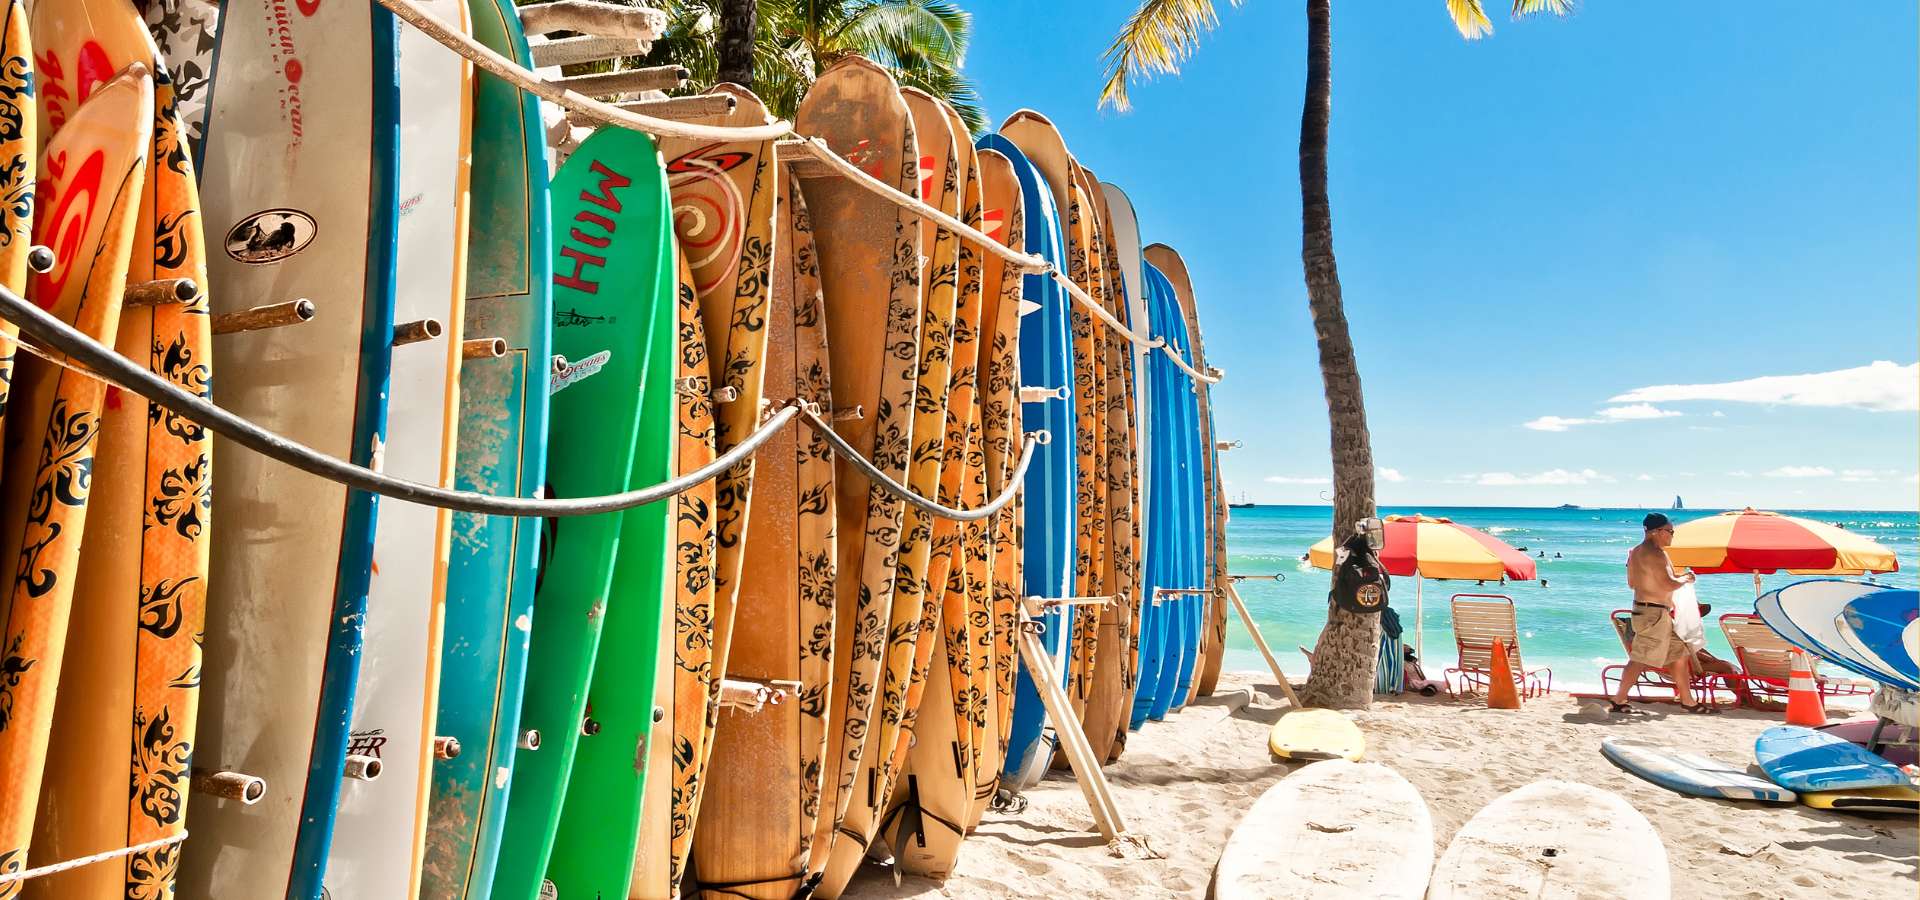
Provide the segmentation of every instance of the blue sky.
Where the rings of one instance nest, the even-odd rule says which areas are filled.
[[[1365,387],[1384,504],[1664,505],[1681,493],[1691,506],[1914,509],[1920,441],[1916,249],[1916,9],[1911,3],[1830,5],[1589,3],[1568,19],[1497,20],[1490,39],[1461,41],[1438,0],[1335,5],[1331,183],[1338,262]],[[1130,193],[1147,239],[1178,247],[1194,273],[1210,361],[1230,374],[1214,392],[1220,433],[1245,444],[1225,457],[1228,491],[1268,502],[1317,502],[1329,489],[1326,417],[1300,266],[1296,145],[1302,86],[1304,13],[1298,0],[1258,0],[1231,10],[1179,76],[1135,86],[1130,114],[1096,109],[1103,50],[1133,4],[1082,0],[970,0],[975,36],[965,69],[981,88],[993,123],[1024,106],[1051,117],[1080,161]]]

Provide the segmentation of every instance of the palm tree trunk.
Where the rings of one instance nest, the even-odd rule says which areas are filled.
[[[720,0],[720,26],[716,48],[718,57],[717,80],[724,83],[730,82],[749,89],[753,88],[754,43],[757,0]]]
[[[1301,123],[1299,157],[1303,226],[1303,263],[1330,420],[1334,512],[1333,533],[1336,546],[1353,533],[1353,523],[1375,514],[1374,469],[1357,364],[1344,310],[1333,247],[1331,214],[1327,184],[1327,154],[1331,107],[1330,0],[1309,0],[1306,94]],[[1329,604],[1328,621],[1318,640],[1311,675],[1302,698],[1307,705],[1334,708],[1366,708],[1371,700],[1379,632],[1379,615],[1348,613]]]

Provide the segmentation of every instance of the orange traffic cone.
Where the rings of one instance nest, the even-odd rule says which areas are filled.
[[[1491,709],[1519,709],[1521,705],[1514,678],[1503,641],[1496,640],[1493,645],[1490,669],[1490,683],[1488,693],[1487,706]]]
[[[1823,705],[1813,677],[1811,661],[1804,652],[1796,649],[1792,651],[1789,684],[1789,695],[1785,717],[1787,724],[1816,728],[1827,724]]]

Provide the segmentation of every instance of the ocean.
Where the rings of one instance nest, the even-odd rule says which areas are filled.
[[[1458,592],[1505,594],[1515,602],[1525,666],[1552,668],[1555,690],[1597,690],[1601,667],[1625,662],[1625,654],[1608,619],[1610,611],[1630,606],[1624,567],[1626,553],[1642,539],[1642,509],[1595,509],[1383,507],[1380,515],[1420,513],[1449,519],[1486,531],[1535,557],[1540,581],[1517,583],[1424,580],[1424,670],[1434,679],[1457,660],[1450,625],[1450,597]],[[1238,589],[1284,671],[1295,681],[1303,679],[1309,667],[1297,647],[1311,648],[1325,620],[1330,573],[1310,568],[1302,558],[1310,546],[1331,532],[1329,506],[1259,506],[1232,510],[1228,531],[1229,572],[1238,575],[1284,574],[1285,582],[1244,581]],[[1880,583],[1907,588],[1920,586],[1916,552],[1920,544],[1920,516],[1913,512],[1779,511],[1787,514],[1827,522],[1870,537],[1896,552],[1903,569],[1874,579]],[[1712,608],[1707,617],[1708,650],[1724,659],[1734,659],[1717,624],[1721,613],[1753,611],[1752,575],[1700,575],[1696,592]],[[1266,666],[1238,618],[1229,609],[1227,670],[1266,672]],[[1389,601],[1404,622],[1406,646],[1414,646],[1415,578],[1394,578]],[[1781,573],[1762,577],[1768,591],[1802,578]],[[1719,510],[1664,511],[1683,523]]]

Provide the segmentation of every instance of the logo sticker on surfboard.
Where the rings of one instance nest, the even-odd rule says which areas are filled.
[[[280,261],[297,254],[311,243],[317,232],[317,224],[310,215],[295,209],[277,208],[260,211],[241,220],[226,234],[225,249],[230,257],[239,262],[249,264],[264,264]]]

